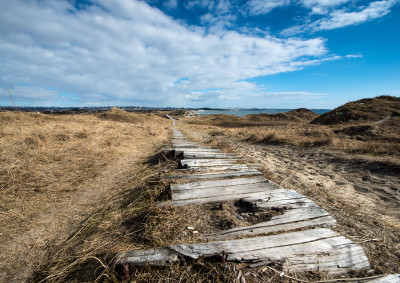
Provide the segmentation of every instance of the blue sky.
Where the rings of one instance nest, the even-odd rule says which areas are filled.
[[[15,0],[0,2],[0,106],[13,105],[6,90],[10,90],[18,106],[126,106],[130,105],[183,107],[334,108],[348,101],[386,94],[400,97],[400,9],[399,0],[366,1],[362,0],[171,0],[84,0]]]

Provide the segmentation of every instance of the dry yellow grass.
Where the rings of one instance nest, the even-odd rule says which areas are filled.
[[[225,116],[223,122],[214,123],[220,118],[210,117],[211,118],[203,117],[201,119],[197,118],[190,118],[183,120],[192,126],[207,132],[210,136],[222,136],[224,135],[244,141],[262,144],[288,144],[300,147],[321,147],[327,149],[337,150],[348,153],[359,153],[386,156],[393,156],[398,157],[400,152],[400,130],[398,117],[393,118],[389,121],[381,124],[371,123],[351,123],[336,125],[325,125],[309,124],[309,120],[298,121],[286,120],[269,120],[249,125],[248,120],[243,118],[237,122],[238,118],[232,118],[231,123]]]
[[[114,185],[131,177],[125,173],[134,174],[138,169],[138,164],[145,157],[153,154],[157,147],[165,143],[168,138],[170,121],[150,114],[128,113],[118,109],[114,109],[107,113],[71,115],[50,115],[31,113],[5,112],[0,113],[0,191],[1,201],[0,212],[1,216],[0,235],[0,278],[7,280],[28,280],[31,272],[46,260],[45,256],[51,248],[65,240],[79,227],[80,223],[92,213],[106,204],[105,200],[119,191]]]

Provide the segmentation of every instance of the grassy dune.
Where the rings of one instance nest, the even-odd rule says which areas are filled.
[[[365,99],[349,103],[323,115],[319,116],[311,111],[306,109],[293,110],[287,113],[249,115],[242,117],[223,115],[209,115],[201,117],[184,119],[186,123],[208,129],[208,134],[215,136],[228,136],[251,142],[262,144],[289,144],[301,147],[320,147],[337,150],[348,153],[361,153],[384,156],[400,157],[400,98],[383,96],[373,99]]]

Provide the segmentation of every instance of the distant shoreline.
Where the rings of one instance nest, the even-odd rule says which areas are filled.
[[[0,112],[9,111],[38,112],[48,114],[68,114],[91,113],[99,113],[108,111],[115,107],[128,112],[141,112],[164,111],[187,110],[200,116],[212,114],[225,114],[237,116],[243,116],[253,114],[260,114],[264,113],[269,114],[288,112],[295,109],[283,109],[273,108],[267,109],[245,108],[184,108],[162,107],[149,107],[127,106],[122,106],[120,107],[116,106],[94,107],[34,107],[24,106],[15,108],[11,106],[0,106]],[[318,114],[322,114],[331,111],[331,109],[308,109]]]
[[[232,109],[228,110],[193,110],[194,113],[200,116],[206,115],[219,114],[224,114],[236,116],[243,116],[255,114],[272,114],[283,113],[288,112],[295,109]],[[325,113],[331,111],[330,109],[308,109],[320,115]]]

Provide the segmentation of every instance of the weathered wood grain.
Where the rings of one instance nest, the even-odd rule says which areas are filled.
[[[236,171],[232,171],[217,173],[206,173],[200,174],[180,175],[172,175],[164,176],[161,178],[168,179],[174,179],[191,180],[195,181],[196,180],[219,179],[226,178],[232,178],[248,176],[260,176],[263,174],[259,171],[254,169],[248,169],[250,170]]]
[[[284,269],[289,272],[301,270],[319,270],[323,268],[329,273],[338,274],[346,272],[350,270],[357,270],[369,266],[368,261],[362,248],[356,245],[350,240],[329,229],[321,228],[313,229],[268,236],[226,241],[220,241],[196,244],[187,244],[177,245],[166,248],[166,252],[161,249],[152,249],[148,252],[142,250],[134,251],[130,251],[124,254],[119,254],[117,263],[122,264],[126,263],[158,265],[163,265],[167,262],[179,260],[177,256],[175,260],[174,253],[182,255],[186,257],[196,259],[202,257],[209,257],[221,255],[225,255],[227,261],[240,261],[249,262],[270,261],[283,262]],[[303,256],[308,254],[308,258]],[[151,262],[154,257],[155,261]],[[162,260],[165,256],[166,260]]]
[[[229,197],[230,195],[234,195],[241,194],[239,195],[254,193],[259,193],[264,192],[270,188],[267,183],[254,183],[256,184],[251,184],[228,186],[212,187],[190,190],[179,190],[173,191],[172,196],[172,200],[186,200],[205,199],[219,197]]]
[[[263,177],[257,176],[259,177],[244,178],[240,178],[224,180],[204,181],[188,183],[189,184],[171,184],[170,187],[173,192],[177,191],[176,192],[184,190],[195,190],[208,188],[223,187],[239,185],[251,184],[260,183],[268,183],[269,181]]]
[[[335,227],[336,221],[324,210],[315,204],[311,206],[287,210],[281,215],[273,217],[270,220],[249,226],[230,229],[210,236],[210,238],[219,240],[232,239],[247,236],[254,236],[274,232],[278,232],[294,230],[302,228],[323,227]]]
[[[186,141],[180,140],[173,140],[172,143],[173,147],[184,147],[186,145],[195,145],[200,146],[200,144],[199,143]]]
[[[305,254],[301,253],[287,258],[284,263],[283,266],[284,271],[293,272],[297,272],[306,270],[311,271],[328,273],[332,275],[339,275],[351,270],[356,270],[369,267],[369,262],[362,247],[354,244],[340,245],[329,253],[318,252]]]
[[[260,191],[238,193],[234,194],[222,194],[215,196],[209,196],[196,198],[194,199],[177,200],[167,203],[170,205],[176,205],[180,206],[192,203],[208,203],[244,199],[250,197],[255,198],[259,197],[261,203],[256,204],[262,208],[272,208],[291,207],[293,208],[305,206],[309,203],[312,203],[312,201],[303,196],[303,198],[298,196],[302,196],[294,191],[290,190],[282,189],[277,189],[273,191],[267,192],[265,188],[260,188]],[[287,203],[281,201],[282,198],[286,200]]]
[[[189,153],[223,153],[220,149],[216,149],[201,147],[203,148],[192,148],[182,149],[182,151]],[[174,148],[166,148],[163,150],[167,151],[171,151],[176,149]]]
[[[198,167],[207,166],[209,167],[214,166],[229,165],[234,164],[241,160],[243,160],[242,159],[235,159],[228,159],[230,160],[222,159],[188,159],[180,160],[180,166],[188,166],[189,168],[194,167]]]
[[[178,260],[178,254],[174,251],[167,248],[154,248],[146,250],[133,250],[119,253],[116,258],[116,264],[125,264],[127,263],[142,266],[146,265],[155,266],[163,266],[167,265],[171,262],[174,262]]]
[[[400,283],[400,274],[393,274],[389,275],[383,276],[375,279],[363,280],[359,282],[377,283]]]
[[[214,166],[192,167],[189,169],[183,169],[186,170],[195,172],[208,171],[217,171],[236,170],[246,170],[250,168],[246,165],[242,164],[234,164],[232,165],[228,165]]]
[[[188,159],[236,159],[239,158],[235,155],[231,154],[219,154],[201,153],[192,153],[192,154],[184,152],[183,154],[183,158]]]
[[[186,148],[200,148],[201,146],[200,144],[194,143],[173,143],[172,145],[175,149]]]

